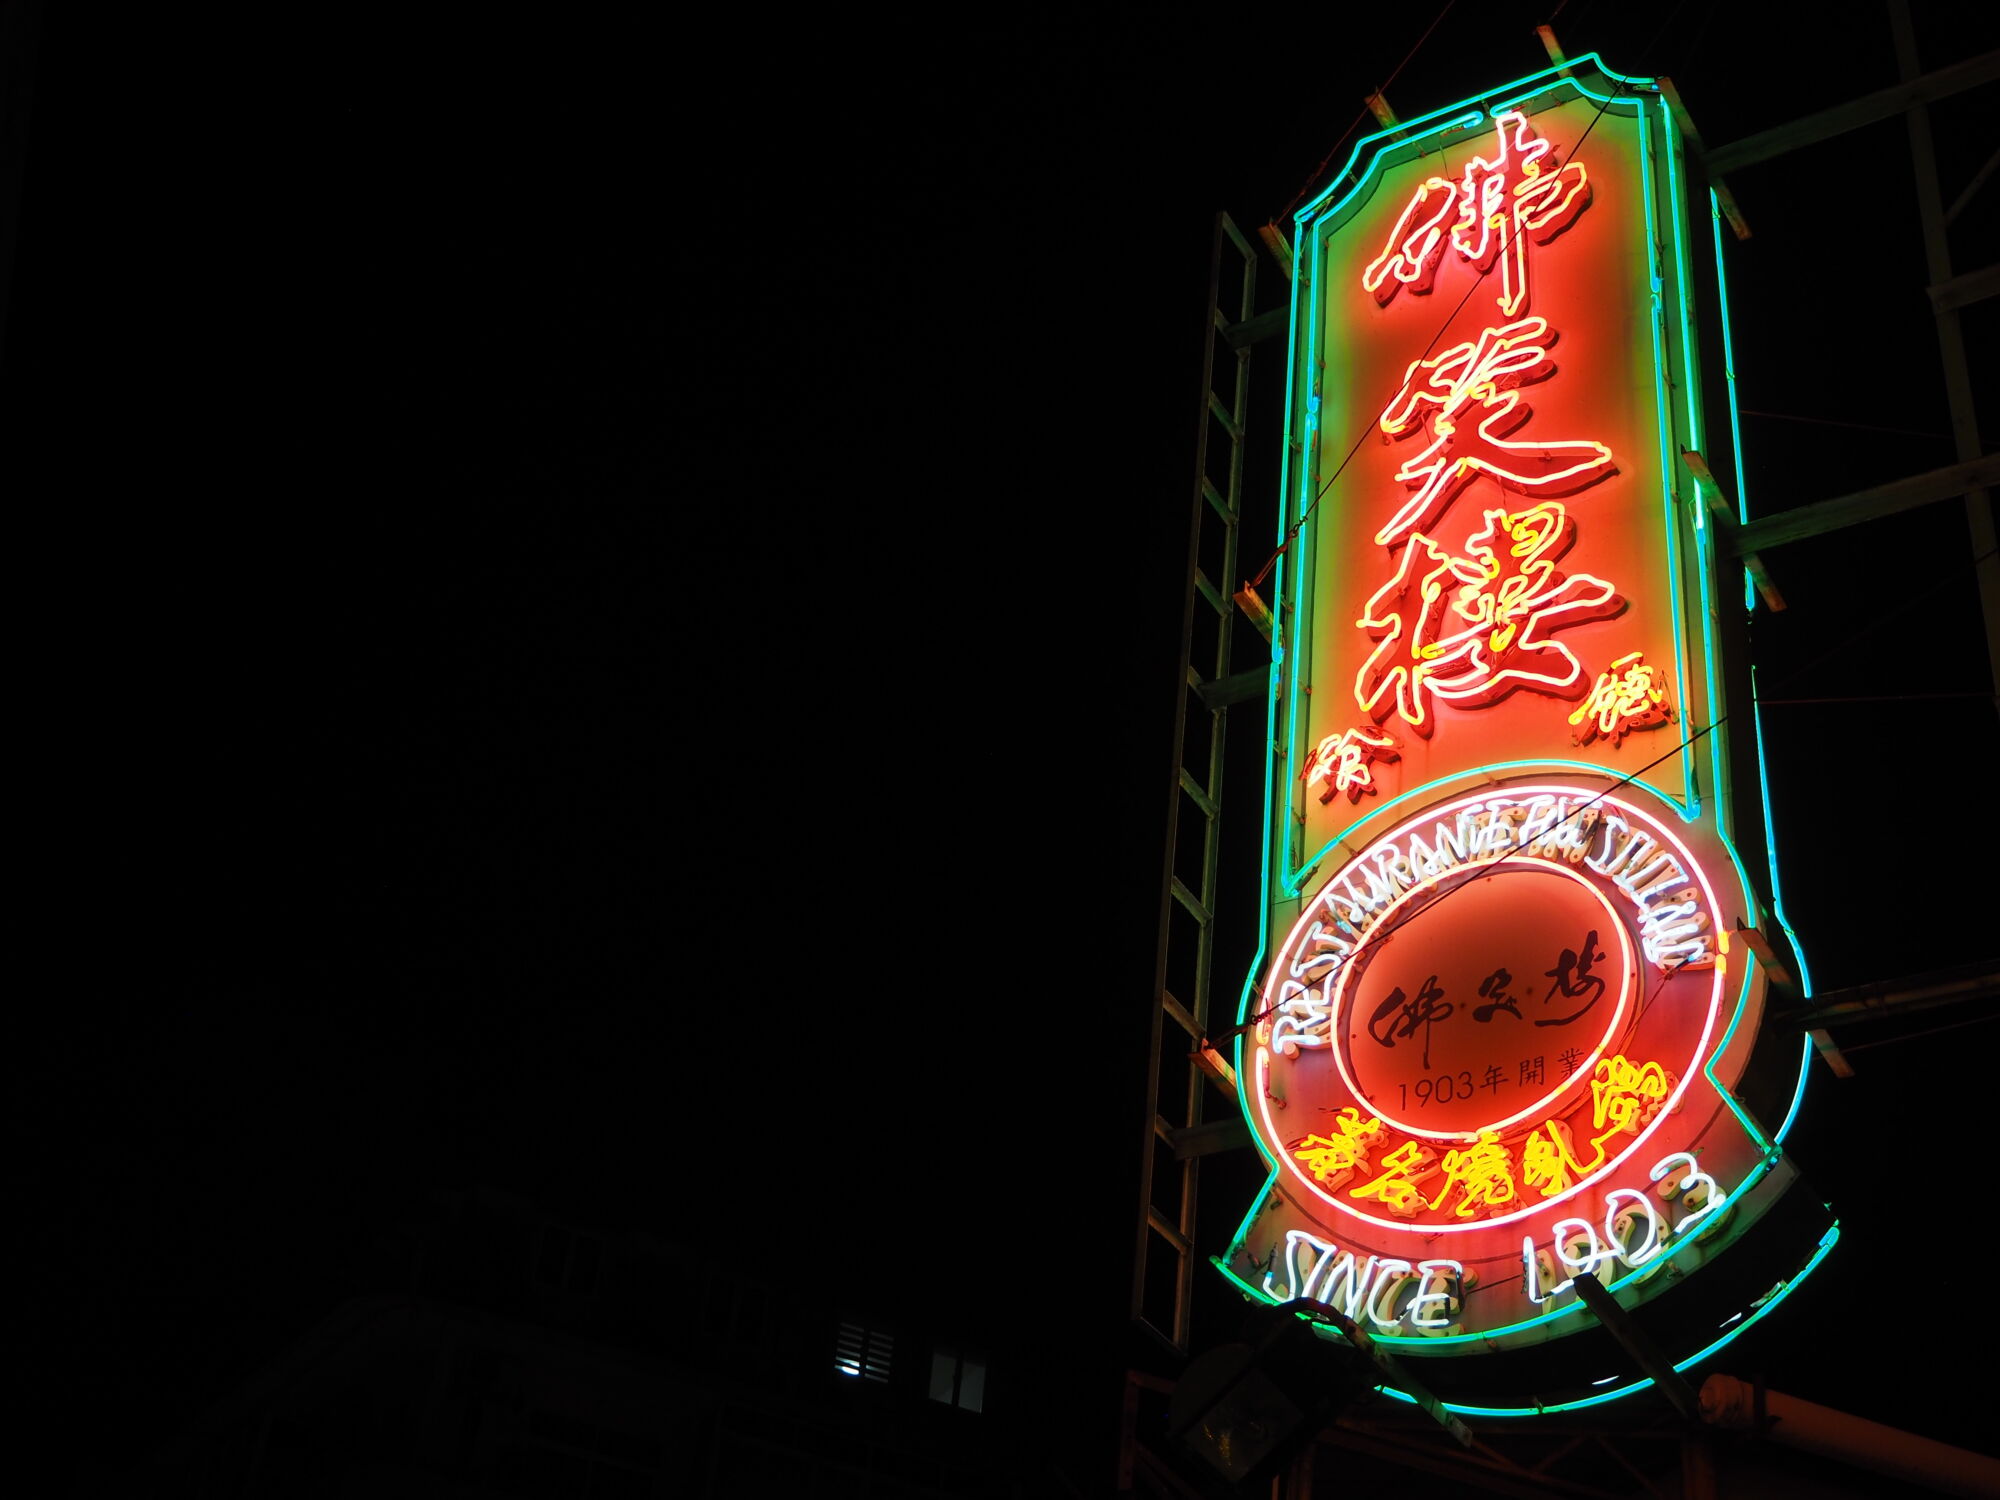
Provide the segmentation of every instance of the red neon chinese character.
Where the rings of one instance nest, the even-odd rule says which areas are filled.
[[[1592,199],[1586,171],[1573,161],[1551,172],[1544,162],[1552,143],[1533,132],[1524,114],[1509,110],[1495,117],[1497,153],[1490,159],[1474,155],[1457,183],[1435,176],[1426,179],[1405,208],[1382,251],[1363,272],[1363,286],[1385,306],[1406,286],[1415,295],[1428,294],[1446,241],[1445,221],[1458,210],[1448,238],[1455,251],[1485,275],[1499,261],[1502,285],[1497,300],[1505,317],[1516,318],[1529,303],[1527,243],[1547,244],[1570,226]]]
[[[1503,486],[1557,496],[1570,494],[1614,473],[1611,450],[1595,441],[1510,442],[1504,438],[1532,416],[1516,386],[1544,379],[1555,371],[1547,352],[1556,337],[1542,317],[1530,317],[1492,329],[1431,359],[1411,362],[1401,389],[1383,410],[1377,426],[1392,441],[1428,429],[1432,441],[1397,470],[1396,479],[1415,488],[1416,492],[1376,534],[1375,541],[1390,546],[1419,527],[1431,524],[1478,473],[1485,473]]]
[[[1395,576],[1371,597],[1357,625],[1380,642],[1355,676],[1355,694],[1358,705],[1380,722],[1393,710],[1420,735],[1429,736],[1435,725],[1429,699],[1467,706],[1488,704],[1521,687],[1567,697],[1583,678],[1582,666],[1567,646],[1548,637],[1554,630],[1618,615],[1626,606],[1611,583],[1587,574],[1564,576],[1553,564],[1573,546],[1575,528],[1561,503],[1544,503],[1514,515],[1498,508],[1484,512],[1485,528],[1466,542],[1467,557],[1452,556],[1419,532],[1404,546]]]
[[[1388,762],[1399,759],[1396,740],[1386,732],[1367,727],[1357,727],[1321,740],[1307,759],[1306,779],[1309,788],[1317,783],[1325,783],[1318,799],[1323,803],[1329,802],[1343,790],[1351,802],[1358,803],[1362,795],[1376,793],[1369,762],[1378,760]]]

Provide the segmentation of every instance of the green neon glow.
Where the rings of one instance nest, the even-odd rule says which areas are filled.
[[[1331,214],[1342,208],[1362,189],[1380,164],[1379,155],[1345,195],[1324,210],[1320,207],[1353,171],[1357,162],[1377,143],[1389,143],[1390,136],[1406,143],[1451,129],[1485,124],[1486,118],[1550,87],[1567,85],[1583,96],[1607,106],[1628,99],[1625,89],[1655,89],[1655,78],[1619,74],[1607,67],[1597,52],[1590,52],[1521,77],[1475,96],[1481,108],[1467,112],[1474,99],[1454,104],[1359,138],[1345,165],[1322,192],[1295,212],[1294,218],[1299,224],[1321,213]],[[1609,96],[1592,90],[1571,71],[1586,65],[1624,87]],[[1513,95],[1493,104],[1496,96]]]
[[[1713,241],[1721,315],[1727,398],[1733,453],[1737,500],[1737,517],[1740,525],[1748,522],[1741,425],[1739,414],[1727,276],[1723,250],[1722,226],[1723,218],[1717,194],[1711,189],[1710,198]],[[1754,610],[1756,602],[1755,584],[1748,569],[1743,568],[1744,606],[1746,612]]]
[[[1790,1107],[1774,1138],[1781,1144],[1788,1135],[1799,1113],[1804,1098],[1812,1051],[1812,1042],[1809,1036],[1801,1039],[1801,1053],[1798,1078]]]
[[[1317,438],[1323,429],[1325,369],[1320,344],[1325,313],[1321,293],[1325,255],[1325,234],[1317,224],[1311,233],[1313,274],[1308,278],[1295,278],[1294,297],[1303,297],[1299,282],[1309,280],[1313,290],[1305,333],[1307,339],[1303,401],[1304,446],[1300,448],[1301,470],[1296,498],[1296,556],[1299,562],[1289,587],[1301,589],[1308,571],[1305,561],[1313,544],[1309,531],[1311,511],[1319,483]],[[1292,792],[1289,767],[1301,764],[1303,720],[1295,707],[1311,660],[1304,641],[1305,609],[1302,597],[1291,611],[1293,669],[1287,680],[1286,750],[1287,760],[1284,836],[1287,847],[1291,840]],[[1281,553],[1279,583],[1274,596],[1289,599],[1284,565],[1288,557]],[[1284,544],[1285,517],[1281,513],[1279,544]],[[1266,742],[1277,744],[1275,733]]]
[[[1692,278],[1686,240],[1687,206],[1682,195],[1682,167],[1675,158],[1681,133],[1670,106],[1663,98],[1661,106],[1668,157],[1677,282],[1677,295],[1682,331],[1682,361],[1691,449],[1705,451],[1705,435],[1694,328],[1690,320]],[[1713,553],[1717,543],[1712,529],[1705,525],[1706,501],[1697,496],[1688,505],[1694,517],[1702,609],[1703,666],[1708,698],[1709,724],[1719,727],[1724,717],[1716,669],[1715,641],[1709,624],[1715,614],[1711,575],[1715,564]],[[1720,826],[1733,826],[1735,815],[1720,728],[1711,734],[1708,750]]]
[[[1239,1026],[1248,1014],[1257,976],[1262,973],[1270,939],[1273,839],[1272,816],[1276,801],[1276,760],[1278,693],[1266,693],[1265,780],[1260,880],[1263,897],[1259,904],[1257,944],[1239,993],[1237,1018]],[[1308,306],[1307,289],[1319,281],[1313,270],[1320,249],[1315,235],[1312,255],[1296,261],[1290,296],[1290,314],[1295,337],[1288,341],[1287,392],[1297,392],[1297,339],[1303,307]],[[1283,650],[1275,644],[1294,623],[1287,617],[1287,557],[1284,550],[1286,511],[1281,503],[1275,542],[1278,547],[1272,606],[1275,613],[1273,657],[1275,670],[1283,670]],[[1280,497],[1289,494],[1297,401],[1287,402],[1285,440],[1281,456]],[[1239,1029],[1232,1040],[1232,1065],[1236,1072],[1238,1105],[1245,1121],[1253,1117],[1244,1088],[1244,1033]],[[1251,1138],[1276,1173],[1277,1168],[1253,1130]],[[1295,650],[1291,676],[1301,671],[1304,657]],[[1252,1216],[1265,1197],[1261,1192],[1251,1206]],[[1312,338],[1314,322],[1304,325],[1307,336]]]
[[[1688,289],[1691,284],[1684,234],[1684,222],[1687,210],[1682,193],[1682,168],[1677,159],[1678,124],[1674,120],[1670,104],[1663,98],[1658,101],[1662,119],[1662,134],[1668,159],[1666,177],[1669,189],[1670,216],[1674,235],[1678,309],[1681,323],[1687,418],[1691,448],[1702,450],[1703,430],[1698,385],[1693,377],[1695,340],[1690,319]],[[1697,529],[1702,529],[1700,509],[1696,507]]]
[[[1320,206],[1353,171],[1356,162],[1371,145],[1393,136],[1400,140],[1410,140],[1485,125],[1485,116],[1476,110],[1468,112],[1461,103],[1434,111],[1402,126],[1385,128],[1359,139],[1341,171],[1320,194],[1293,213],[1295,224],[1302,225],[1309,219],[1326,217],[1339,212],[1365,188],[1383,163],[1384,152],[1371,160],[1368,169],[1341,198],[1321,211]],[[1422,132],[1411,133],[1415,126],[1427,126]]]
[[[1837,1221],[1822,1238],[1809,1261],[1767,1301],[1744,1318],[1722,1337],[1671,1367],[1677,1372],[1684,1371],[1720,1350],[1782,1303],[1818,1266],[1839,1239],[1839,1225]],[[1505,1418],[1533,1417],[1596,1406],[1646,1389],[1654,1384],[1649,1377],[1600,1395],[1547,1406],[1507,1408],[1483,1407],[1444,1402],[1445,1409],[1462,1416]],[[1415,1398],[1391,1387],[1378,1387],[1383,1395],[1412,1404]]]
[[[1663,301],[1664,273],[1659,261],[1659,208],[1653,170],[1653,124],[1650,118],[1643,120],[1639,135],[1648,276],[1650,290],[1649,323],[1653,344],[1656,418],[1661,476],[1661,521],[1667,540],[1669,584],[1677,686],[1684,712],[1689,701],[1687,647],[1681,627],[1685,606],[1679,558],[1678,522],[1674,512],[1678,455],[1674,446],[1671,395],[1672,371],[1666,344]],[[1690,807],[1700,809],[1691,742],[1684,739],[1681,769]],[[1702,626],[1706,645],[1706,619]]]
[[[1703,1074],[1753,1142],[1757,1143],[1766,1159],[1765,1168],[1775,1163],[1778,1153],[1775,1141],[1766,1135],[1750,1115],[1739,1106],[1732,1092],[1722,1086],[1714,1073],[1714,1065],[1733,1039],[1745,1013],[1749,978],[1755,971],[1754,955],[1746,954],[1743,979],[1739,986],[1737,1007],[1723,1038],[1703,1067]]]
[[[1772,885],[1772,910],[1790,943],[1793,957],[1800,970],[1800,981],[1804,997],[1811,998],[1813,990],[1803,950],[1785,912],[1776,855],[1776,839],[1770,792],[1767,761],[1763,749],[1763,730],[1761,716],[1761,695],[1758,690],[1756,668],[1753,663],[1751,670],[1753,727],[1757,743],[1757,758],[1765,824],[1767,858]]]

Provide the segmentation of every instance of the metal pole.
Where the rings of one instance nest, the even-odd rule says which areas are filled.
[[[1916,190],[1930,285],[1939,288],[1953,279],[1944,212],[1937,177],[1928,110],[1922,103],[1912,103],[1906,111]],[[1981,487],[1967,493],[1964,501],[1983,612],[1996,711],[2000,711],[2000,564],[1990,492]],[[1957,456],[1962,464],[1981,457],[1976,410],[1957,307],[1939,308],[1936,323]],[[1920,74],[1907,0],[1890,0],[1889,8],[1900,77],[1908,82]]]
[[[1971,1497],[2000,1497],[2000,1461],[1769,1390],[1762,1392],[1761,1425],[1757,1391],[1750,1383],[1719,1372],[1706,1378],[1699,1393],[1702,1417],[1714,1426],[1741,1429],[1763,1426],[1771,1440],[1940,1492]]]

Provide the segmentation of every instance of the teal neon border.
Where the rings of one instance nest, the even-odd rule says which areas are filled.
[[[1747,501],[1742,439],[1727,273],[1721,229],[1724,218],[1717,195],[1712,189],[1709,195],[1726,376],[1725,382],[1734,455],[1738,523],[1748,524]],[[1746,567],[1743,571],[1745,612],[1754,610],[1757,596],[1753,579]]]

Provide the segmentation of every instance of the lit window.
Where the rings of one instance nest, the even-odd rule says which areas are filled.
[[[929,1392],[932,1400],[975,1412],[983,1411],[984,1361],[941,1348],[933,1353]]]
[[[851,1321],[842,1321],[836,1343],[835,1371],[845,1376],[883,1383],[888,1381],[893,1347],[893,1338],[888,1332]]]

